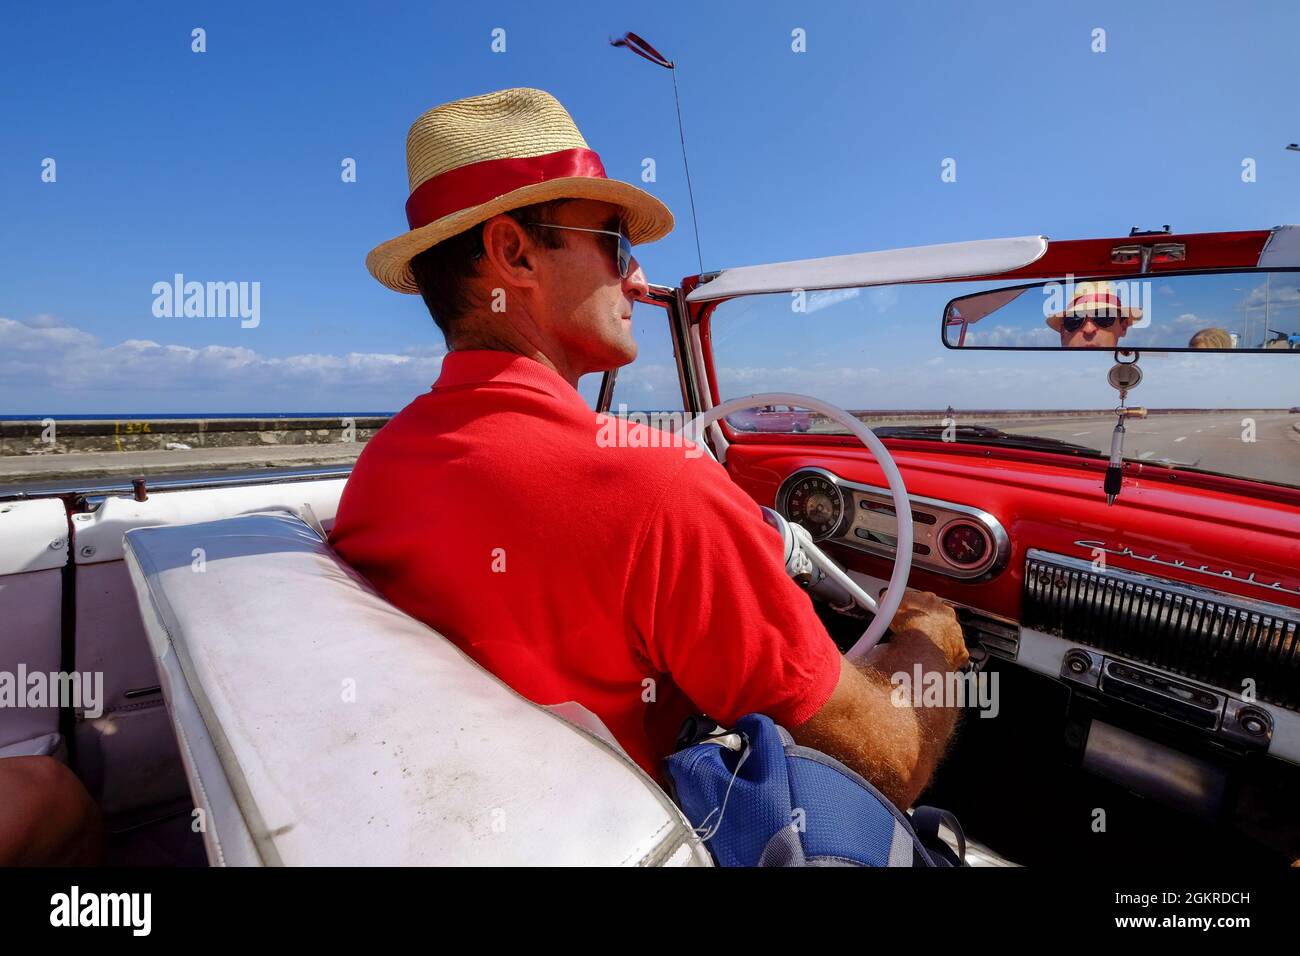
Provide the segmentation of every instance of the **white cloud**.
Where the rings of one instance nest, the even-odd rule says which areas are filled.
[[[1244,304],[1247,307],[1253,308],[1268,305],[1275,307],[1300,303],[1300,288],[1294,284],[1288,284],[1285,277],[1279,277],[1277,283],[1262,283],[1252,288]],[[1292,278],[1291,283],[1297,281]]]
[[[968,328],[965,340],[965,347],[1061,347],[1060,334],[1044,324],[1027,328],[1009,325],[998,325],[991,328],[979,327]]]
[[[215,345],[192,347],[131,338],[105,347],[95,336],[45,315],[27,323],[0,317],[0,400],[8,411],[55,393],[60,398],[54,403],[78,411],[93,411],[96,405],[76,401],[78,392],[99,403],[106,392],[123,392],[134,397],[146,393],[166,393],[166,400],[150,398],[151,411],[167,411],[162,405],[187,410],[234,410],[251,399],[261,407],[294,406],[297,397],[365,392],[377,396],[392,396],[386,404],[398,408],[436,380],[445,349],[427,346],[414,347],[400,354],[351,352],[341,355],[314,353],[268,356],[246,347]]]
[[[900,294],[897,286],[884,286],[871,289],[870,294],[871,303],[879,313],[884,314],[896,307],[900,300]]]
[[[683,408],[680,385],[675,364],[645,362],[638,360],[632,364],[619,369],[613,400],[614,404],[623,404],[633,410],[679,410]],[[600,375],[592,375],[596,380]]]
[[[78,412],[364,411],[396,410],[427,389],[439,375],[444,349],[422,344],[399,352],[299,353],[274,357],[243,346],[214,345],[193,347],[132,338],[105,346],[93,335],[48,316],[25,323],[0,317],[0,411],[21,414],[65,414]],[[1105,383],[1110,353],[1049,352],[1027,353],[964,351],[935,354],[929,346],[864,350],[873,364],[846,365],[842,346],[830,362],[816,362],[811,346],[804,357],[772,342],[773,364],[724,365],[719,371],[721,392],[726,398],[777,390],[811,395],[848,408],[1096,408],[1113,406],[1117,394]],[[1291,357],[1149,353],[1141,361],[1148,374],[1132,399],[1152,407],[1285,407],[1293,403]],[[636,409],[680,409],[676,363],[645,358],[620,370],[615,400]]]

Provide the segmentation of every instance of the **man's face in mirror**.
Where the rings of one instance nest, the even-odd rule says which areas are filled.
[[[1103,315],[1094,316],[1088,315],[1065,316],[1060,331],[1062,348],[1092,348],[1113,349],[1128,330],[1129,319]]]

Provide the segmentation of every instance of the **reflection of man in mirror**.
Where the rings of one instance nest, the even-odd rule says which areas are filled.
[[[1074,295],[1065,310],[1048,316],[1045,323],[1060,334],[1062,348],[1116,348],[1119,339],[1125,335],[1131,323],[1142,318],[1142,309],[1123,305],[1117,290],[1109,281],[1083,281],[1076,286]]]
[[[1225,330],[1217,327],[1209,327],[1196,332],[1189,341],[1189,348],[1225,350],[1232,349],[1234,345],[1231,335]]]

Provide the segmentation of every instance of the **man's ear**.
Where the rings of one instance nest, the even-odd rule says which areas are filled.
[[[499,214],[484,223],[482,238],[486,260],[501,280],[514,287],[531,287],[538,285],[536,247],[522,226],[513,218],[504,214]]]

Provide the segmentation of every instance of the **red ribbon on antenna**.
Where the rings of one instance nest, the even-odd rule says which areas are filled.
[[[656,64],[669,69],[674,69],[674,64],[661,54],[645,40],[634,33],[628,32],[621,39],[609,41],[614,47],[624,47]]]

